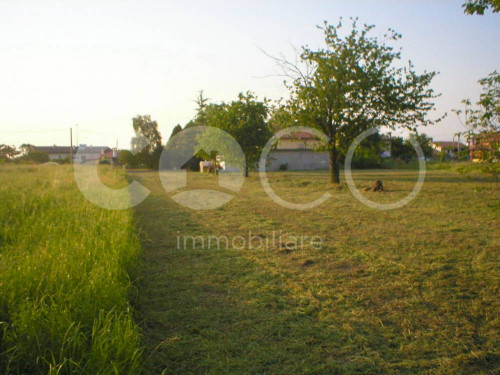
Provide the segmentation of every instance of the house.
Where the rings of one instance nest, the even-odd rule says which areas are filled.
[[[76,163],[83,163],[94,162],[98,160],[106,155],[110,154],[112,157],[112,151],[109,147],[105,146],[92,146],[88,147],[83,144],[78,147],[73,147],[73,161]],[[67,146],[57,146],[34,146],[33,148],[34,150],[43,152],[48,154],[51,161],[61,161],[70,159],[71,151],[71,147]]]
[[[315,149],[322,144],[322,141],[316,136],[306,132],[297,132],[281,137],[278,141],[274,150],[271,151],[268,156],[268,163],[266,169],[270,171],[283,169],[296,170],[320,170],[329,168],[329,153],[325,151],[316,152]]]
[[[283,136],[278,140],[276,148],[269,153],[267,167],[269,171],[284,169],[295,170],[316,170],[329,169],[329,164],[330,160],[328,151],[314,151],[324,143],[316,136],[306,132],[298,132]],[[381,155],[382,158],[391,158],[391,136],[383,135],[381,137],[383,145]]]
[[[454,158],[458,152],[462,149],[465,149],[467,146],[457,141],[458,142],[448,141],[434,141],[436,142],[431,142],[431,146],[433,149],[434,155],[437,155],[442,152],[447,152],[448,156]]]
[[[483,160],[485,157],[485,153],[493,151],[500,152],[500,132],[485,132],[475,135],[470,138],[469,157],[473,162],[477,162]]]
[[[89,163],[96,162],[100,159],[104,158],[106,154],[110,154],[112,157],[112,149],[106,146],[88,146],[84,144],[80,144],[77,148],[77,152],[74,155],[74,163]]]
[[[57,160],[61,161],[66,159],[69,160],[71,153],[71,148],[68,146],[59,146],[53,145],[55,146],[33,146],[33,150],[43,152],[48,154],[50,160]],[[73,156],[76,152],[77,148],[73,146]]]

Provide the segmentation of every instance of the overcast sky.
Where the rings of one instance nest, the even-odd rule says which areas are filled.
[[[335,24],[339,17],[359,17],[361,23],[376,24],[375,35],[381,35],[389,26],[402,34],[403,58],[412,60],[417,71],[432,70],[441,72],[433,82],[433,88],[443,96],[436,100],[437,107],[436,116],[459,106],[462,98],[469,97],[475,100],[479,94],[477,80],[500,68],[500,14],[488,14],[484,16],[465,16],[460,1],[281,1],[115,1],[84,2],[1,0],[0,9],[0,144],[69,145],[69,128],[78,124],[79,143],[114,146],[117,140],[120,148],[128,148],[133,134],[131,118],[138,114],[149,114],[158,122],[164,138],[168,138],[173,127],[179,122],[182,126],[194,116],[194,99],[201,88],[212,101],[231,100],[241,91],[252,90],[260,97],[275,99],[287,95],[280,78],[273,76],[277,71],[273,62],[259,50],[263,49],[271,54],[292,54],[292,45],[321,46],[323,34],[314,27],[325,19]],[[445,121],[423,131],[438,140],[451,140],[452,134],[462,129],[454,115],[450,113]]]

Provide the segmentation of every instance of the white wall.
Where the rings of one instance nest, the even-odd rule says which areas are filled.
[[[328,152],[316,152],[309,150],[292,150],[286,151],[280,150],[276,150],[269,153],[268,157],[266,170],[271,171],[279,170],[279,166],[282,164],[288,164],[288,170],[312,170],[329,169],[329,156]]]

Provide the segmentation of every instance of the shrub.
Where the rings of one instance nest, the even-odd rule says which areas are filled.
[[[288,163],[284,163],[279,165],[279,169],[280,171],[284,171],[288,170]]]

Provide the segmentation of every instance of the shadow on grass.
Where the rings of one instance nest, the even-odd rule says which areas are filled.
[[[214,374],[268,373],[279,374],[306,373],[337,374],[397,374],[401,373],[414,374],[448,366],[441,361],[442,354],[428,344],[427,339],[407,337],[401,334],[401,326],[409,322],[418,327],[418,321],[433,305],[425,305],[426,301],[420,297],[406,302],[401,311],[394,311],[378,320],[376,306],[366,295],[363,301],[358,290],[340,289],[348,293],[336,295],[329,302],[320,295],[311,296],[313,288],[301,291],[290,286],[287,271],[274,264],[265,270],[258,264],[273,264],[273,258],[264,253],[256,253],[253,262],[244,250],[222,249],[183,248],[183,236],[200,236],[219,235],[213,226],[222,227],[239,224],[251,224],[258,214],[234,203],[236,211],[226,211],[216,218],[212,217],[212,227],[202,211],[190,211],[173,202],[160,188],[134,210],[144,251],[138,285],[139,291],[134,302],[138,322],[143,330],[143,343],[145,347],[145,373]],[[391,267],[384,267],[379,279],[362,278],[358,275],[346,272],[346,278],[328,278],[326,284],[335,280],[351,285],[361,285],[360,281],[386,280],[387,287],[382,284],[381,303],[389,303],[398,289],[390,284],[394,282]],[[465,357],[453,367],[468,370],[470,366],[489,369],[494,360],[482,358],[480,363],[470,364],[465,362],[470,357]],[[154,182],[156,176],[152,174],[138,177],[145,186]],[[318,277],[329,277],[318,271]],[[340,274],[343,270],[331,270]]]
[[[144,255],[138,295],[135,302],[139,323],[143,330],[147,373],[242,373],[275,373],[306,372],[313,369],[320,370],[332,367],[333,361],[328,366],[327,353],[338,351],[340,339],[336,333],[326,327],[319,327],[314,321],[314,313],[306,309],[298,314],[296,306],[291,306],[281,278],[261,272],[256,265],[245,259],[237,251],[194,248],[177,250],[177,236],[213,234],[189,212],[167,201],[168,198],[152,196],[136,209],[136,216],[140,226]],[[323,343],[331,348],[326,352],[310,351],[312,343]],[[299,354],[301,363],[296,362]]]

